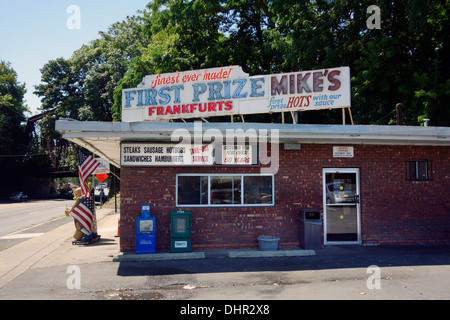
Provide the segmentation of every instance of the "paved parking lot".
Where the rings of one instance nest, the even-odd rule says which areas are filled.
[[[70,276],[67,272],[68,264],[49,267],[31,268],[6,286],[0,290],[0,299],[73,299],[138,300],[142,299],[163,300],[238,300],[242,301],[255,300],[344,299],[358,300],[389,299],[450,299],[450,256],[448,247],[416,247],[412,248],[396,247],[329,247],[316,251],[316,256],[263,258],[228,258],[224,252],[218,251],[207,252],[205,259],[137,262],[116,262],[108,261],[78,264],[80,276],[80,289],[68,289],[67,282]]]

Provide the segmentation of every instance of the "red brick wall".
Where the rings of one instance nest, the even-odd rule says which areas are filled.
[[[450,243],[450,147],[398,146],[372,146],[354,145],[354,158],[332,158],[332,145],[302,144],[300,151],[285,151],[280,144],[280,166],[275,178],[275,207],[219,207],[201,208],[175,207],[176,174],[181,173],[259,173],[260,167],[121,167],[121,251],[135,251],[135,219],[140,216],[140,206],[144,203],[151,203],[151,215],[156,217],[157,239],[157,251],[168,251],[170,243],[169,227],[171,210],[190,210],[192,214],[192,249],[241,248],[257,247],[257,236],[265,234],[280,236],[280,246],[298,246],[299,228],[298,216],[299,210],[311,208],[323,210],[322,168],[360,168],[361,226],[362,243],[408,244],[413,243]],[[430,172],[432,181],[406,181],[406,160],[427,159],[431,164]]]

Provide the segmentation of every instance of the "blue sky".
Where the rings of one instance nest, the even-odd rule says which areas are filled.
[[[127,15],[135,15],[138,10],[142,10],[150,0],[4,0],[0,0],[0,59],[11,63],[13,69],[17,72],[19,81],[26,84],[27,92],[25,96],[26,103],[31,112],[25,115],[29,116],[39,113],[37,109],[40,105],[40,99],[33,94],[35,85],[40,83],[41,76],[40,69],[50,60],[61,57],[69,58],[75,50],[97,38],[99,31],[106,31],[111,24],[125,19]],[[67,9],[72,5],[76,5],[80,10],[80,29],[68,29],[67,21],[72,21],[73,11],[67,13]]]

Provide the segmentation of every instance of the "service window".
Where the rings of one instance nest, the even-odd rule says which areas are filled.
[[[237,175],[229,174],[219,175],[209,174],[207,175],[181,174],[177,176],[177,206],[274,206],[274,175],[269,175],[241,174]]]

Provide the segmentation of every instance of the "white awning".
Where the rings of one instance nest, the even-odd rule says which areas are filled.
[[[63,138],[73,142],[83,147],[106,160],[115,166],[120,168],[120,143],[124,141],[179,142],[181,134],[205,142],[211,142],[211,137],[222,136],[224,140],[226,136],[232,134],[236,137],[247,138],[258,138],[262,135],[267,134],[270,142],[271,133],[277,133],[280,143],[347,144],[390,145],[450,146],[450,128],[446,127],[381,126],[369,125],[327,125],[293,124],[243,123],[204,123],[200,122],[182,123],[128,122],[103,122],[64,120],[57,120],[55,126],[56,130],[61,133]]]

